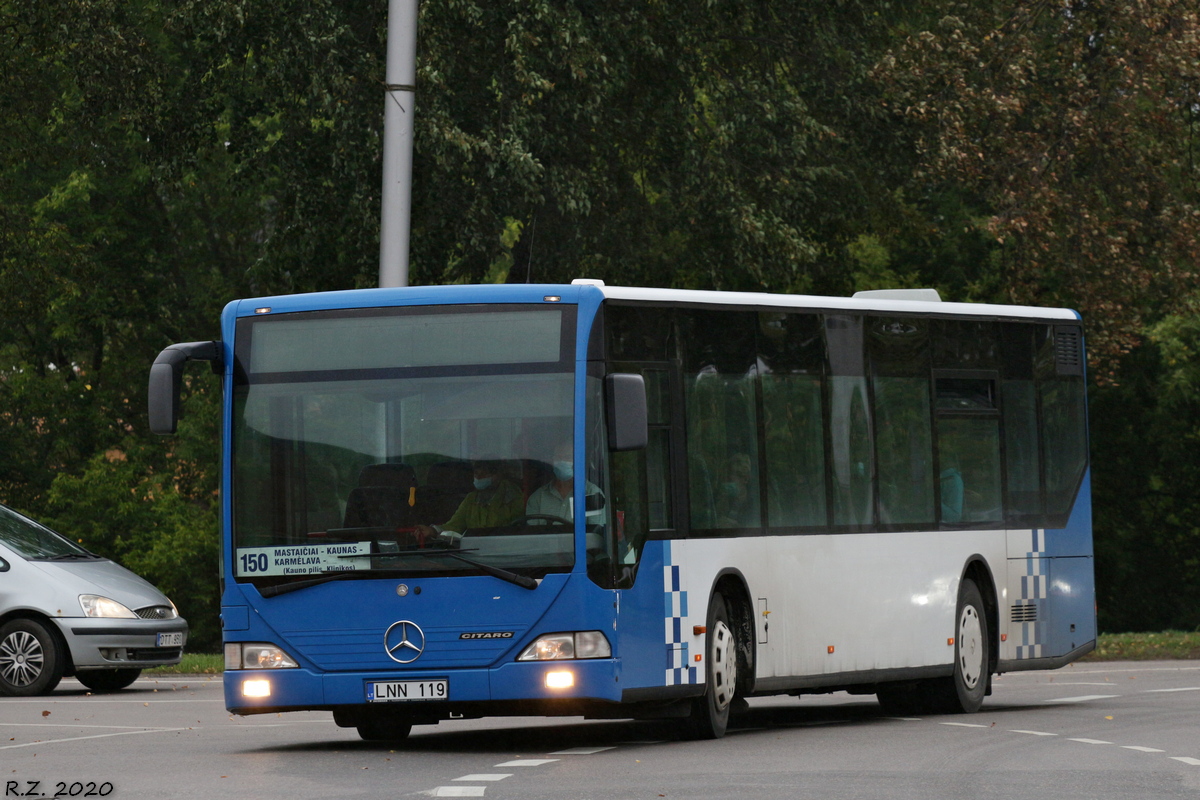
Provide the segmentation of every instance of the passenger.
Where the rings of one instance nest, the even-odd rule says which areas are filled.
[[[731,456],[727,476],[728,480],[722,485],[718,503],[718,519],[720,527],[753,527],[761,524],[757,483],[754,478],[750,457],[744,453],[736,453]]]
[[[523,510],[522,493],[516,484],[500,475],[500,459],[489,457],[472,461],[474,491],[468,493],[454,514],[446,523],[439,525],[418,525],[417,530],[422,539],[439,535],[446,540],[457,541],[466,530],[474,528],[498,527],[512,522],[521,516]]]
[[[526,505],[526,514],[552,516],[571,522],[574,520],[573,458],[571,442],[563,441],[555,448],[553,467],[554,475],[553,479],[533,492],[530,496]],[[603,513],[602,503],[589,502],[585,517],[600,517]],[[599,498],[602,494],[600,488],[590,482],[585,482],[585,496],[589,498]]]
[[[961,471],[955,466],[950,466],[942,470],[940,477],[942,521],[948,523],[959,523],[963,522],[965,488],[964,481]]]

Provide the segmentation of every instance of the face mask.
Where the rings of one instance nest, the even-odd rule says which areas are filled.
[[[485,478],[474,478],[473,483],[475,489],[481,491],[487,489],[493,484],[493,477],[487,477]]]
[[[569,461],[555,461],[553,467],[555,477],[560,481],[570,480],[573,476],[573,463]]]

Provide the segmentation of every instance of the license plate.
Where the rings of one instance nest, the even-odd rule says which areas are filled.
[[[183,632],[171,632],[167,633],[157,633],[157,647],[182,647],[184,644],[184,636]]]
[[[448,679],[434,679],[418,681],[369,681],[366,685],[366,698],[368,702],[406,702],[448,700]]]

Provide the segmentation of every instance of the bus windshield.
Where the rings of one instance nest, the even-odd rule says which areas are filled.
[[[573,491],[570,477],[556,479],[555,463],[570,462],[573,413],[573,308],[495,310],[482,313],[466,308],[389,309],[256,319],[239,326],[234,390],[232,475],[234,575],[271,584],[343,572],[433,575],[510,573],[527,579],[570,570],[574,563]],[[564,501],[550,514],[529,500],[550,485]]]

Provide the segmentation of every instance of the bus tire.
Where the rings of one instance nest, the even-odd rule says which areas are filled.
[[[373,717],[365,720],[355,727],[361,739],[365,741],[384,742],[394,742],[406,740],[411,731],[412,723],[404,719],[383,717]]]
[[[922,714],[928,710],[929,706],[926,688],[921,682],[897,682],[879,685],[876,692],[878,701],[884,712],[890,715],[903,717]]]
[[[973,713],[979,710],[987,693],[990,676],[990,639],[986,609],[981,592],[973,580],[964,578],[960,590],[954,632],[954,674],[935,683],[931,692],[937,711],[944,713]]]
[[[82,684],[94,692],[112,692],[121,690],[131,685],[143,673],[141,668],[120,668],[118,669],[109,669],[78,671],[74,677]]]
[[[705,645],[705,695],[693,699],[691,713],[684,723],[684,734],[687,739],[717,739],[724,736],[736,692],[737,680],[737,643],[733,628],[729,623],[729,612],[723,597],[720,593],[714,593],[709,604]]]

